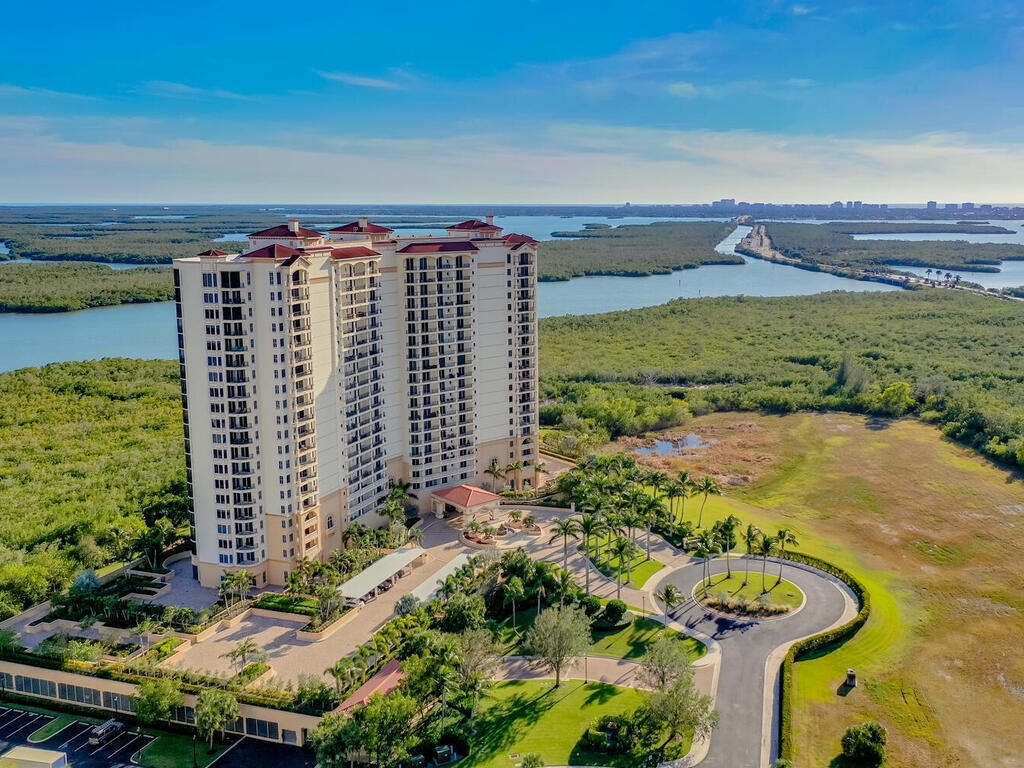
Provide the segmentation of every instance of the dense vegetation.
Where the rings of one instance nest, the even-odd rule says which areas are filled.
[[[539,280],[564,280],[585,275],[617,275],[636,276],[668,273],[674,270],[697,267],[706,264],[740,264],[743,259],[735,255],[717,252],[715,248],[736,226],[730,222],[707,221],[703,222],[663,222],[647,225],[628,225],[611,228],[591,228],[581,233],[571,233],[578,239],[545,241],[539,245]]]
[[[183,441],[177,364],[169,361],[108,360],[56,364],[0,374],[0,617],[5,617],[67,585],[80,567],[97,567],[116,558],[121,543],[173,507],[180,507],[184,484]]]
[[[1003,260],[1024,259],[1024,244],[971,243],[959,240],[941,241],[857,240],[847,233],[909,231],[922,231],[922,225],[828,223],[823,225],[770,222],[764,225],[775,249],[787,257],[831,266],[868,268],[897,264],[927,267],[957,268],[978,271],[998,271],[998,264]],[[924,231],[935,231],[928,224]],[[910,225],[915,229],[901,229]]]
[[[63,262],[54,264],[7,264],[0,269],[0,311],[13,312],[51,312],[68,311],[126,303],[165,301],[174,298],[170,269],[161,267],[114,270],[107,266],[92,264],[76,264]]]
[[[638,311],[543,319],[541,323],[541,371],[548,394],[564,392],[568,382],[627,382],[663,385],[697,414],[717,410],[765,409],[781,413],[816,407],[893,416],[911,412],[941,425],[946,434],[1000,461],[1023,464],[1024,384],[1024,319],[1017,305],[950,291],[926,290],[911,292],[850,294],[837,293],[785,298],[719,298],[680,300]]]

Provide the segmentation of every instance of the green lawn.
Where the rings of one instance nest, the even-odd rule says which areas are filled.
[[[595,719],[604,714],[629,714],[642,703],[642,694],[636,690],[599,683],[586,684],[581,681],[568,681],[555,690],[550,681],[509,681],[496,684],[483,702],[477,721],[478,734],[471,740],[472,754],[459,763],[464,768],[513,768],[525,753],[538,752],[546,765],[598,765],[627,766],[631,764],[629,756],[597,753],[584,750],[578,744],[586,730]]]
[[[623,565],[623,585],[637,588],[641,588],[651,576],[665,566],[655,559],[648,560],[642,547],[638,547],[641,551],[633,556],[627,579],[627,566]],[[608,551],[609,536],[603,535],[599,539],[596,549],[601,556],[591,556],[592,561],[602,573],[610,578],[617,580],[618,576],[619,558]]]
[[[730,579],[727,574],[712,575],[710,587],[705,587],[698,593],[702,596],[708,594],[715,596],[724,591],[733,597],[741,597],[747,600],[756,600],[762,593],[762,579],[759,570],[755,574],[753,570],[750,575],[750,583],[744,585],[744,571],[735,572]],[[764,581],[772,603],[784,605],[794,609],[802,605],[804,598],[802,591],[795,585],[784,579],[780,582],[776,576],[769,573]]]
[[[192,767],[193,753],[192,737],[181,734],[163,734],[144,749],[137,759],[140,764],[149,768],[188,768]],[[216,743],[213,752],[208,752],[207,742],[199,741],[196,745],[195,754],[199,768],[204,768],[218,758],[228,746]]]
[[[664,628],[662,622],[647,618],[637,618],[626,627],[617,630],[605,631],[591,630],[592,640],[589,654],[619,658],[638,659],[644,654],[648,645],[657,639]],[[514,630],[510,617],[502,627],[501,641],[506,648],[506,655],[515,655],[522,652],[521,640],[532,626],[536,615],[536,606],[516,611],[516,622]],[[707,649],[703,644],[693,638],[681,637],[681,641],[686,644],[691,660],[699,658],[705,654]]]
[[[42,742],[58,733],[59,731],[75,722],[77,718],[71,715],[65,714],[60,714],[53,720],[29,735],[28,740],[35,743]]]

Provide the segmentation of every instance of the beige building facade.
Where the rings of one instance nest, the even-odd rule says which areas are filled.
[[[376,528],[383,521],[375,511],[394,480],[410,482],[424,512],[433,491],[483,479],[489,466],[538,459],[536,241],[524,235],[506,234],[489,218],[452,225],[442,237],[395,237],[393,231],[363,219],[322,232],[306,229],[296,220],[249,235],[249,247],[239,255],[212,251],[174,262],[174,272],[195,574],[204,585],[215,587],[224,571],[244,567],[252,572],[258,585],[283,583],[299,558],[323,558],[342,545],[342,530],[356,520]]]

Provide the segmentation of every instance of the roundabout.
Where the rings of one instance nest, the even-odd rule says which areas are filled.
[[[805,594],[793,582],[773,576],[763,580],[760,575],[747,581],[744,574],[735,571],[731,577],[724,573],[711,575],[710,583],[702,580],[695,586],[690,596],[704,607],[733,618],[757,618],[761,620],[779,619],[792,615],[801,609],[805,601]]]
[[[836,627],[856,614],[858,604],[847,587],[835,578],[819,570],[788,561],[782,561],[783,584],[791,584],[802,596],[800,607],[787,613],[767,617],[730,615],[704,606],[694,597],[702,582],[703,570],[701,563],[686,565],[662,576],[649,585],[652,595],[670,582],[691,598],[669,615],[687,633],[712,641],[719,654],[715,705],[720,714],[720,724],[712,736],[704,759],[695,752],[689,765],[700,763],[708,768],[734,768],[738,766],[768,766],[773,758],[777,740],[777,682],[779,663],[792,642]],[[719,557],[708,564],[712,580],[720,583],[727,573],[728,563]],[[765,581],[769,587],[777,580],[779,561],[770,557],[768,562],[777,572]],[[751,573],[751,581],[760,593],[761,574]],[[742,573],[737,573],[736,563],[743,564],[745,558],[733,557],[733,572],[743,580]]]

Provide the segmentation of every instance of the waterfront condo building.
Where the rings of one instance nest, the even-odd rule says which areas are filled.
[[[422,512],[430,508],[431,492],[461,484],[483,482],[489,466],[536,462],[538,451],[536,241],[525,235],[505,234],[489,217],[449,226],[444,237],[403,237],[364,218],[322,233],[303,228],[297,220],[248,235],[249,245],[240,255],[213,250],[173,263],[195,575],[204,585],[215,586],[224,571],[244,566],[260,584],[282,584],[299,558],[323,558],[342,546],[342,530],[356,519],[372,527],[383,523],[376,511],[393,481],[409,481]]]

